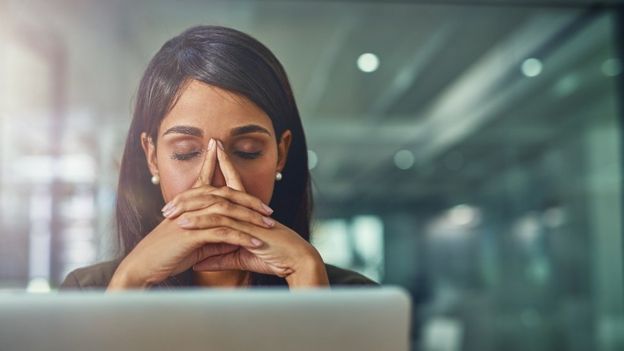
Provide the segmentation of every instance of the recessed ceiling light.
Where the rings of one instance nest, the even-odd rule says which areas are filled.
[[[541,61],[539,59],[533,58],[528,58],[522,63],[521,68],[523,74],[528,77],[534,77],[539,75],[542,71],[543,66]]]
[[[457,225],[462,226],[466,226],[477,223],[479,219],[480,215],[480,211],[476,208],[472,206],[465,204],[461,204],[454,207],[449,210],[449,217],[452,222]]]
[[[609,77],[614,77],[622,73],[622,65],[619,59],[615,58],[612,58],[605,60],[601,66],[601,71],[602,69],[603,74]]]
[[[410,169],[414,164],[415,159],[413,154],[411,151],[403,149],[396,152],[394,156],[394,162],[397,168],[404,170]]]
[[[360,55],[358,59],[357,60],[357,65],[360,70],[364,72],[369,73],[373,72],[377,70],[380,62],[378,57],[375,54],[371,53],[365,53],[361,55]]]

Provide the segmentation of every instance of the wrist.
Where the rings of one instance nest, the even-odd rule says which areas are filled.
[[[122,261],[122,262],[116,270],[107,287],[107,291],[116,291],[130,289],[146,289],[151,285],[146,280],[142,279],[136,274]]]
[[[298,265],[291,274],[285,278],[288,284],[289,288],[329,287],[329,281],[324,263],[320,255],[314,248],[309,255],[303,256],[303,258],[299,260]]]

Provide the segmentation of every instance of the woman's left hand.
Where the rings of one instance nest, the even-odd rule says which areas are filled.
[[[215,254],[194,265],[193,270],[200,271],[243,270],[266,274],[273,274],[285,278],[290,287],[315,286],[328,286],[328,279],[324,264],[318,252],[295,232],[283,224],[276,222],[275,226],[270,229],[260,227],[248,229],[254,236],[261,239],[264,243],[260,247],[251,249],[240,247],[233,251],[223,254]],[[248,226],[255,226],[253,223]],[[200,224],[197,228],[202,228]]]
[[[243,270],[266,274],[272,274],[285,278],[290,288],[296,287],[329,286],[326,269],[318,251],[298,234],[288,227],[278,222],[273,219],[274,225],[270,228],[263,227],[254,223],[239,221],[239,224],[246,228],[246,232],[251,233],[257,238],[263,241],[263,244],[255,248],[246,248],[240,247],[228,252],[218,251],[213,255],[194,265],[193,270],[201,271]],[[188,210],[180,216],[186,219],[179,225],[187,229],[202,229],[210,224],[208,219],[202,215],[201,203],[200,199],[187,199],[190,206],[181,206]],[[217,147],[217,156],[219,165],[226,181],[226,185],[235,190],[245,192],[242,182],[228,156],[221,147]],[[193,207],[198,207],[194,211]]]

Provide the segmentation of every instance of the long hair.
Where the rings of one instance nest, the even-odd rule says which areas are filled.
[[[301,120],[287,76],[281,64],[269,49],[251,36],[234,29],[218,26],[196,26],[188,29],[179,35],[167,41],[151,60],[139,84],[133,116],[122,157],[116,204],[116,222],[120,253],[125,257],[137,244],[146,235],[163,220],[160,210],[164,204],[160,188],[150,183],[151,176],[141,144],[140,135],[145,131],[156,142],[160,123],[176,102],[182,87],[190,80],[197,80],[242,95],[260,107],[271,119],[276,135],[277,142],[284,131],[289,129],[293,135],[288,158],[282,173],[284,177],[282,181],[276,182],[270,205],[274,210],[273,217],[309,241],[310,225],[313,204],[307,158],[307,148]],[[286,285],[284,280],[274,276],[253,274],[252,279],[255,285]]]

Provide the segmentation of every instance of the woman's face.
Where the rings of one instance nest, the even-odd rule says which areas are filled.
[[[191,188],[198,178],[210,138],[220,140],[234,167],[239,174],[246,191],[268,204],[272,197],[276,172],[281,171],[284,167],[291,138],[290,130],[284,131],[278,145],[271,120],[265,112],[246,98],[233,93],[192,79],[184,88],[176,104],[163,120],[158,131],[157,145],[144,133],[142,137],[142,143],[151,173],[160,177],[160,186],[165,203],[169,201],[178,194]],[[226,185],[219,163],[217,163],[213,179],[209,181],[212,186],[221,187]]]

